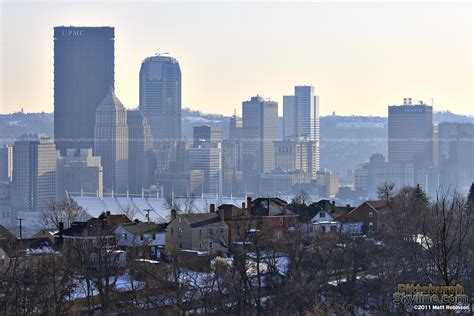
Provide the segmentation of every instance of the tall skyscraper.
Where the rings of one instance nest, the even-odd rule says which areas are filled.
[[[66,155],[66,148],[92,148],[94,143],[94,131],[96,110],[99,104],[105,97],[109,88],[114,86],[114,27],[54,27],[54,130],[55,142],[62,155]]]
[[[234,114],[229,120],[229,139],[241,139],[242,137],[242,118],[240,117],[238,117]]]
[[[142,63],[140,71],[139,97],[140,109],[148,120],[154,140],[155,144],[161,140],[168,140],[179,141],[181,138],[181,71],[178,61],[174,58],[167,56],[158,56],[147,57]]]
[[[103,169],[101,163],[101,157],[93,156],[92,148],[88,149],[73,150],[69,149],[66,156],[60,157],[57,164],[56,176],[57,199],[60,200],[67,198],[67,194],[73,193],[96,194],[101,198],[103,194]]]
[[[433,163],[433,124],[432,107],[425,104],[421,101],[417,104],[412,105],[411,98],[405,98],[403,105],[388,106],[388,162],[414,162],[415,168],[430,167]]]
[[[5,145],[2,147],[0,147],[0,181],[9,182],[13,181],[12,180],[13,160],[13,149],[11,146]]]
[[[126,193],[128,186],[128,131],[126,110],[120,101],[116,96],[112,87],[110,87],[108,94],[98,107],[96,113],[96,123],[94,133],[94,155],[101,156],[103,168],[103,177],[104,191],[113,191],[117,193]]]
[[[152,150],[153,144],[153,138],[151,134],[150,127],[147,120],[140,111],[134,110],[136,111],[127,111],[127,122],[129,133],[129,137],[128,160],[129,164],[128,169],[129,174],[128,178],[129,184],[129,192],[135,194],[140,194],[144,188],[147,188],[147,183],[146,178],[149,171],[145,162],[146,151]]]
[[[311,177],[315,179],[316,173],[319,169],[320,130],[319,111],[320,105],[319,100],[319,96],[314,95],[314,87],[310,85],[306,85],[302,86],[295,86],[293,96],[283,96],[283,126],[284,138],[293,140],[298,139],[301,141],[306,140],[312,142],[310,146],[312,147],[311,154]]]
[[[294,92],[294,96],[283,96],[283,119],[284,137],[305,137],[310,140],[319,140],[319,97],[314,95],[314,87],[310,85],[306,86],[295,86]]]
[[[256,96],[247,101],[242,102],[243,124],[243,138],[242,142],[243,156],[243,170],[247,184],[247,190],[255,192],[259,190],[257,184],[259,173],[271,172],[275,166],[274,142],[277,138],[277,130],[278,106],[277,102],[264,99],[260,96]]]
[[[13,154],[13,184],[12,205],[15,216],[29,217],[33,218],[39,214],[49,203],[55,200],[56,188],[56,166],[58,155],[54,142],[48,137],[42,134],[28,134],[21,137],[14,143]]]

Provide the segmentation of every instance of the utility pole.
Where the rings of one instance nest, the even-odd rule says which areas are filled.
[[[145,212],[147,212],[147,214],[146,217],[147,215],[148,224],[150,224],[150,215],[151,209],[145,209]]]
[[[19,222],[19,227],[20,241],[22,238],[22,221],[26,219],[21,218],[17,218],[17,219]]]

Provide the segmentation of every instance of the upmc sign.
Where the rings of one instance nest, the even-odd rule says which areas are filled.
[[[84,30],[62,30],[62,35],[65,36],[82,36],[84,34]]]

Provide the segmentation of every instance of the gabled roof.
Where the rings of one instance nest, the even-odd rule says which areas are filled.
[[[258,198],[252,201],[251,206],[250,213],[255,216],[296,216],[288,207],[288,203],[280,198]],[[274,214],[270,214],[271,209],[269,205],[273,203],[285,210]]]
[[[216,213],[202,213],[200,214],[187,214],[177,215],[180,217],[184,219],[192,228],[205,227],[223,227],[227,226],[225,222],[221,220],[218,214]]]
[[[11,240],[9,239],[14,239],[16,238],[14,234],[9,231],[8,229],[1,225],[0,226],[0,240],[2,239]]]
[[[367,205],[375,211],[377,212],[382,210],[387,207],[387,203],[385,201],[381,200],[373,200],[371,201],[366,201],[349,212],[349,214],[351,214],[360,208],[364,205]]]
[[[148,233],[152,234],[155,233],[164,232],[167,225],[168,224],[157,224],[153,223],[139,222],[140,223],[136,223],[122,224],[118,226],[122,228],[128,232],[134,235],[140,235]]]
[[[107,220],[109,224],[118,224],[127,223],[131,223],[130,219],[124,214],[107,214],[106,216],[106,220]]]

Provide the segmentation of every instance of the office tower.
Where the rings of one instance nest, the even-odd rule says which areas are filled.
[[[94,130],[97,107],[105,97],[110,87],[114,85],[114,27],[66,27],[54,27],[54,128],[55,142],[62,155],[66,154],[67,148],[92,148],[94,143]]]
[[[317,142],[309,140],[303,137],[295,137],[291,138],[288,138],[284,140],[275,141],[275,164],[276,168],[280,168],[283,170],[291,172],[296,171],[303,172],[309,174],[312,179],[316,179],[316,174],[319,169],[318,151]]]
[[[388,106],[388,161],[401,163],[404,162],[414,162],[416,168],[427,167],[433,165],[433,130],[432,107],[425,104],[421,101],[417,104],[412,104],[411,98],[405,98],[403,105]]]
[[[277,140],[277,129],[278,107],[277,102],[264,99],[259,96],[255,96],[249,101],[242,102],[243,124],[243,168],[245,173],[254,175],[260,173],[269,172],[273,170],[275,165],[274,156],[274,146],[273,141]]]
[[[190,148],[187,153],[188,157],[187,166],[188,164],[188,170],[202,170],[204,176],[203,193],[220,195],[222,186],[221,167],[221,147],[218,143],[217,146],[207,145],[209,146],[196,147]]]
[[[296,128],[296,96],[283,96],[283,137],[292,137],[297,135]]]
[[[15,216],[34,217],[34,214],[38,215],[51,202],[55,200],[56,190],[56,164],[58,157],[58,152],[54,143],[50,138],[42,134],[26,134],[14,143],[13,150],[13,186],[12,205]]]
[[[234,114],[229,120],[229,139],[241,139],[242,137],[242,118],[240,117],[238,117]]]
[[[197,126],[193,128],[193,138],[194,140],[193,145],[194,147],[198,147],[204,144],[216,144],[222,141],[222,137],[221,128],[217,126],[214,126],[206,125],[204,126]]]
[[[161,140],[166,140],[179,141],[181,138],[181,73],[179,63],[174,57],[156,55],[145,59],[142,63],[140,71],[139,97],[140,109],[148,120],[153,138],[155,144]]]
[[[314,95],[314,87],[310,85],[308,86],[295,86],[294,91],[295,94],[291,96],[283,96],[283,123],[284,137],[295,137],[293,136],[305,137],[310,140],[314,140],[319,141],[319,97]]]
[[[466,192],[474,181],[474,124],[470,123],[460,123],[444,122],[438,124],[438,158],[440,173],[440,182],[444,190],[455,189],[461,192]]]
[[[116,96],[111,86],[107,95],[98,107],[96,113],[96,122],[94,136],[94,155],[101,157],[103,169],[103,179],[104,191],[108,192],[112,191],[118,193],[126,193],[128,186],[128,137],[127,116],[125,108]]]
[[[11,146],[5,145],[2,147],[0,147],[0,181],[9,182],[13,181],[12,180],[13,160],[13,149]]]
[[[391,183],[395,184],[396,188],[400,188],[404,186],[413,186],[415,177],[414,165],[413,162],[387,162],[385,158],[382,154],[374,154],[370,157],[369,162],[364,164],[359,168],[354,171],[355,177],[355,189],[366,192],[370,198],[377,198],[377,188],[386,183]]]
[[[145,160],[146,152],[151,150],[153,145],[153,139],[151,134],[150,127],[147,120],[140,111],[127,111],[127,122],[129,137],[128,159],[129,167],[128,165],[129,192],[133,194],[141,194],[142,190],[143,189],[148,187],[146,181],[146,175],[151,171],[147,170]]]
[[[69,149],[66,154],[66,156],[60,157],[57,163],[56,176],[56,185],[57,191],[56,195],[58,200],[66,199],[70,193],[79,194],[97,195],[98,197],[102,197],[103,191],[103,169],[101,163],[101,157],[94,156],[91,148],[89,149]]]

